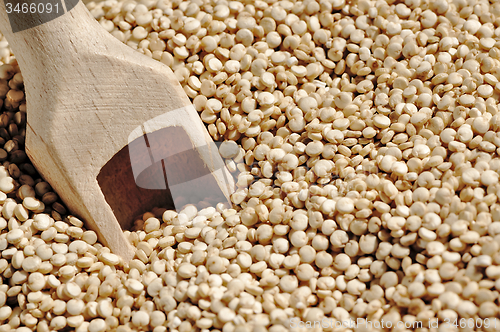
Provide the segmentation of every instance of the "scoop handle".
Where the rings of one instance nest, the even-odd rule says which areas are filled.
[[[87,178],[89,185],[81,184],[87,191],[76,192],[71,170],[76,167],[78,158],[83,156],[87,157],[85,167],[89,167],[90,151],[83,149],[79,151],[81,155],[70,157],[56,153],[55,147],[61,148],[62,142],[69,146],[69,150],[82,145],[83,139],[76,143],[59,137],[71,131],[78,119],[64,105],[82,103],[80,93],[89,95],[92,88],[88,83],[98,80],[88,66],[92,58],[101,55],[99,59],[112,52],[121,58],[129,57],[128,48],[110,34],[95,20],[82,2],[77,0],[0,0],[0,31],[7,39],[23,74],[28,112],[26,135],[26,152],[42,177],[59,193],[62,200],[72,213],[84,219],[87,227],[97,232],[100,241],[121,257],[127,262],[134,257],[135,250],[125,237],[110,208],[105,205],[105,213],[100,210],[105,217],[95,221],[87,209],[99,205],[91,194],[84,196],[89,200],[84,203],[81,192],[99,193],[94,177],[95,184]],[[27,2],[24,11],[31,9],[28,1],[36,3],[36,11],[32,13],[23,13],[23,1]],[[44,11],[51,7],[51,16],[40,12],[43,6]],[[86,105],[83,110],[88,111],[96,108]],[[70,159],[70,167],[62,163]],[[67,128],[61,131],[52,129],[57,128]],[[80,126],[88,131],[90,127]],[[18,5],[19,13],[15,11]],[[81,85],[76,90],[75,85]],[[80,137],[87,136],[82,133]],[[79,171],[84,174],[84,169]]]

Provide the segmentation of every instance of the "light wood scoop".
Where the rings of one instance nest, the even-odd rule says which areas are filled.
[[[81,2],[73,0],[40,0],[35,3],[57,3],[67,10],[54,17],[35,14],[6,14],[6,0],[0,2],[0,29],[11,45],[24,77],[27,103],[26,152],[40,173],[52,186],[73,214],[83,219],[88,227],[96,231],[103,244],[127,261],[134,257],[134,249],[124,237],[122,230],[129,229],[136,216],[157,206],[175,205],[178,210],[185,203],[215,204],[219,202],[229,202],[229,195],[234,191],[234,182],[205,127],[170,68],[135,51],[123,44],[102,28]]]

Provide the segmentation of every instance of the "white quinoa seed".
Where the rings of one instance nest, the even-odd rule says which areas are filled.
[[[307,322],[331,316],[340,322],[354,317],[375,322],[450,320],[471,317],[485,320],[498,316],[500,207],[498,203],[499,151],[498,64],[499,54],[496,4],[409,1],[392,4],[364,1],[245,3],[238,1],[216,3],[167,1],[134,3],[122,0],[89,2],[86,6],[104,29],[130,47],[170,67],[201,117],[238,186],[231,198],[232,207],[213,204],[211,197],[201,197],[199,206],[175,203],[180,213],[159,206],[135,218],[133,229],[123,231],[136,250],[136,256],[127,264],[99,242],[96,233],[85,228],[84,221],[70,215],[48,183],[42,180],[27,158],[24,143],[27,107],[23,78],[6,39],[0,36],[0,96],[3,108],[0,117],[0,207],[0,272],[5,282],[0,288],[0,331],[46,331],[72,328],[77,331],[186,330],[196,329],[229,331],[284,330],[292,316]]]

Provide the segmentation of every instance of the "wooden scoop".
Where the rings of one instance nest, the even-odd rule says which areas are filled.
[[[135,51],[123,44],[102,28],[81,2],[73,0],[42,0],[35,3],[52,3],[52,14],[6,12],[18,2],[0,1],[0,29],[9,41],[24,76],[27,104],[26,152],[42,176],[50,183],[73,214],[85,220],[87,226],[97,232],[101,242],[126,261],[134,257],[134,250],[121,231],[129,229],[136,216],[157,206],[175,205],[178,210],[185,203],[215,204],[219,202],[229,202],[229,195],[234,191],[234,183],[205,127],[170,68]],[[53,15],[57,3],[60,12]]]

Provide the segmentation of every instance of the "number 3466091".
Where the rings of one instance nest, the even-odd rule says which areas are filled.
[[[491,318],[485,318],[483,319],[479,318],[473,319],[475,318],[467,318],[469,319],[464,318],[458,319],[458,318],[453,321],[451,319],[445,318],[443,324],[448,328],[452,327],[459,328],[457,327],[464,328],[474,328],[476,329],[484,327],[487,328],[492,328],[496,329],[497,327],[497,317]]]
[[[40,14],[47,13],[45,14],[55,13],[59,13],[59,3],[54,4],[48,3],[20,3],[14,4],[7,2],[5,4],[7,14],[16,13],[21,14],[29,14],[27,13],[33,14],[37,13]]]

